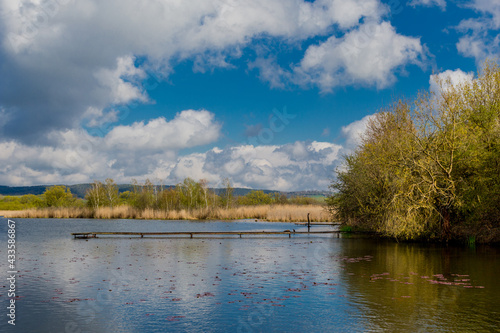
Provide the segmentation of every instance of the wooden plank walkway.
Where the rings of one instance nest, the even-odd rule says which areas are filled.
[[[98,238],[99,235],[108,236],[139,236],[141,239],[145,236],[190,236],[191,239],[194,236],[226,235],[239,235],[241,239],[242,235],[288,235],[290,239],[292,235],[319,234],[340,234],[339,230],[331,231],[292,231],[286,230],[284,231],[230,231],[208,232],[201,231],[195,232],[93,232],[75,233],[71,233],[75,239],[79,239]]]
[[[341,225],[341,223],[337,222],[312,222],[310,223],[309,224],[311,226],[334,226]],[[294,222],[295,225],[307,226],[309,222]]]

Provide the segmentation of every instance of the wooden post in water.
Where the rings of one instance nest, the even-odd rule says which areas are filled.
[[[308,232],[310,232],[310,213],[307,214],[308,226]]]

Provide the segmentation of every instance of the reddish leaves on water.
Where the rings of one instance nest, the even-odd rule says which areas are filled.
[[[443,275],[445,274],[435,274],[431,277],[424,275],[420,276],[420,279],[425,281],[431,284],[438,285],[457,286],[461,286],[465,288],[474,288],[483,289],[485,286],[473,286],[470,279],[465,277],[469,277],[469,275],[451,274],[450,275],[453,281],[449,281],[451,280]],[[402,284],[410,285],[415,283],[405,281],[398,280],[400,279],[410,279],[410,277],[401,277],[400,275],[399,279],[390,277],[389,278],[390,273],[375,274],[370,275],[370,282],[374,282],[377,280],[387,280],[391,282],[398,282]],[[414,276],[418,276],[418,274],[410,271],[410,275]]]
[[[211,296],[209,297],[213,297],[215,296],[214,294],[209,292],[206,292],[202,294],[198,294],[197,293],[196,298],[201,298]]]

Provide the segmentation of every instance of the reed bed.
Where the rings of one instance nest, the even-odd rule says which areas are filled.
[[[299,205],[295,206],[287,205],[281,205],[277,206],[272,206],[268,212],[265,220],[271,221],[284,222],[296,222],[307,221],[307,215],[310,214],[309,218],[311,222],[325,222],[331,220],[330,214],[324,206],[314,205]]]
[[[57,208],[47,208],[37,209],[33,208],[24,210],[14,211],[5,210],[0,212],[0,216],[3,216],[9,218],[92,218],[94,213],[92,209],[88,208],[72,207],[61,207]]]
[[[0,215],[9,218],[85,218],[108,219],[150,219],[173,220],[204,220],[208,219],[223,220],[254,219],[277,222],[306,222],[308,213],[311,222],[324,222],[331,221],[331,217],[324,206],[316,205],[273,205],[245,206],[235,207],[227,209],[223,208],[203,208],[192,210],[172,210],[168,211],[162,210],[146,209],[142,211],[132,207],[124,205],[124,206],[98,208],[96,210],[89,208],[54,208],[30,209],[19,211],[0,211]]]

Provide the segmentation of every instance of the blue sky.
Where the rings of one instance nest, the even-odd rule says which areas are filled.
[[[149,178],[157,183],[174,184],[186,177],[207,179],[211,186],[218,186],[226,176],[235,186],[281,190],[325,190],[342,161],[342,156],[355,148],[370,116],[400,97],[413,98],[419,91],[429,89],[431,76],[449,77],[453,83],[469,79],[486,58],[496,59],[500,48],[500,1],[472,0],[453,1],[439,0],[388,1],[372,0],[212,0],[175,1],[87,0],[0,0],[0,183],[5,185],[72,184],[112,178],[121,183]]]

